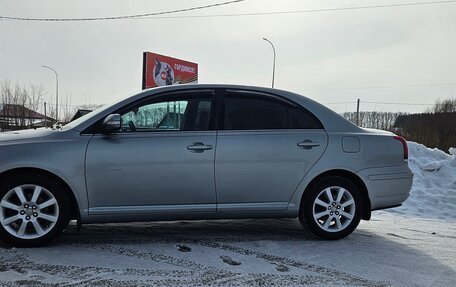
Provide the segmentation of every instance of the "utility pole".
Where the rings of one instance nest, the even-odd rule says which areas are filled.
[[[358,127],[359,125],[359,113],[360,99],[357,99],[357,106],[356,119],[356,123]]]
[[[58,122],[58,76],[57,72],[52,68],[44,65],[42,67],[52,70],[55,74],[56,78],[56,125]]]
[[[47,117],[46,106],[46,102],[44,102],[44,125],[46,129],[47,127]]]

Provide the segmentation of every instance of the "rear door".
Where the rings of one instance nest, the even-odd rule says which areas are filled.
[[[226,90],[223,96],[217,141],[215,169],[218,209],[220,211],[240,210],[253,211],[280,211],[285,210],[294,191],[307,172],[323,154],[327,143],[327,135],[318,119],[305,109],[285,99],[272,95],[248,91]]]

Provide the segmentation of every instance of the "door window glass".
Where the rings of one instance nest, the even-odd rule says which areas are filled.
[[[151,103],[136,106],[121,114],[122,131],[126,132],[157,131],[201,131],[208,130],[209,126],[209,119],[212,102],[210,98],[193,98],[189,99],[174,100]]]
[[[275,99],[266,97],[259,96],[237,95],[228,95],[225,97],[224,126],[224,130],[260,130],[283,129],[322,129],[321,123],[317,120],[309,113],[303,110]]]

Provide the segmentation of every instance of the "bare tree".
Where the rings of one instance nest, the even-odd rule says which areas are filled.
[[[456,97],[454,98],[445,99],[441,100],[439,99],[435,102],[434,106],[426,111],[429,113],[439,113],[452,112],[456,112]]]
[[[424,144],[429,147],[436,147],[442,150],[447,151],[450,147],[454,147],[456,144],[456,98],[451,99],[437,100],[434,106],[425,113],[406,115],[397,118],[395,126],[401,129],[404,136],[409,140],[415,141]]]
[[[46,116],[49,117],[53,119],[55,119],[56,113],[56,108],[53,102],[53,98],[51,97],[49,102],[46,103]]]
[[[28,108],[34,111],[38,111],[43,101],[43,97],[45,93],[44,88],[40,85],[35,85],[29,84],[28,90],[29,92],[29,99]]]
[[[72,106],[71,103],[71,95],[66,94],[63,104],[59,106],[60,112],[61,110],[60,115],[64,115],[60,117],[60,121],[64,123],[68,123],[74,115],[76,111],[77,108]]]
[[[28,127],[35,121],[37,120],[35,115],[32,115],[32,111],[37,112],[41,105],[44,94],[44,88],[40,85],[35,85],[31,84],[27,85],[22,85],[17,83],[13,86],[9,80],[4,80],[0,82],[0,102],[2,109],[2,114],[3,118],[1,122],[1,129],[9,129],[13,128],[20,129]]]
[[[78,109],[91,110],[91,111],[96,109],[104,105],[100,104],[84,104],[82,105],[78,105],[77,107]]]
[[[359,112],[359,125],[363,127],[379,129],[386,130],[391,130],[393,127],[397,117],[405,113],[380,112],[372,111],[367,112]],[[342,116],[356,124],[356,112],[347,112],[342,114]]]

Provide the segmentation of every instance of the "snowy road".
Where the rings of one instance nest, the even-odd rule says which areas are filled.
[[[77,235],[73,226],[51,246],[34,249],[11,249],[0,247],[0,286],[47,286],[53,284],[64,286],[188,286],[202,285],[223,286],[283,286],[287,285],[322,286],[452,286],[456,279],[456,221],[441,221],[408,217],[382,212],[376,214],[370,222],[362,222],[358,229],[346,239],[332,242],[316,240],[307,236],[296,220],[289,219],[277,220],[255,220],[176,222],[94,225],[85,225]]]

